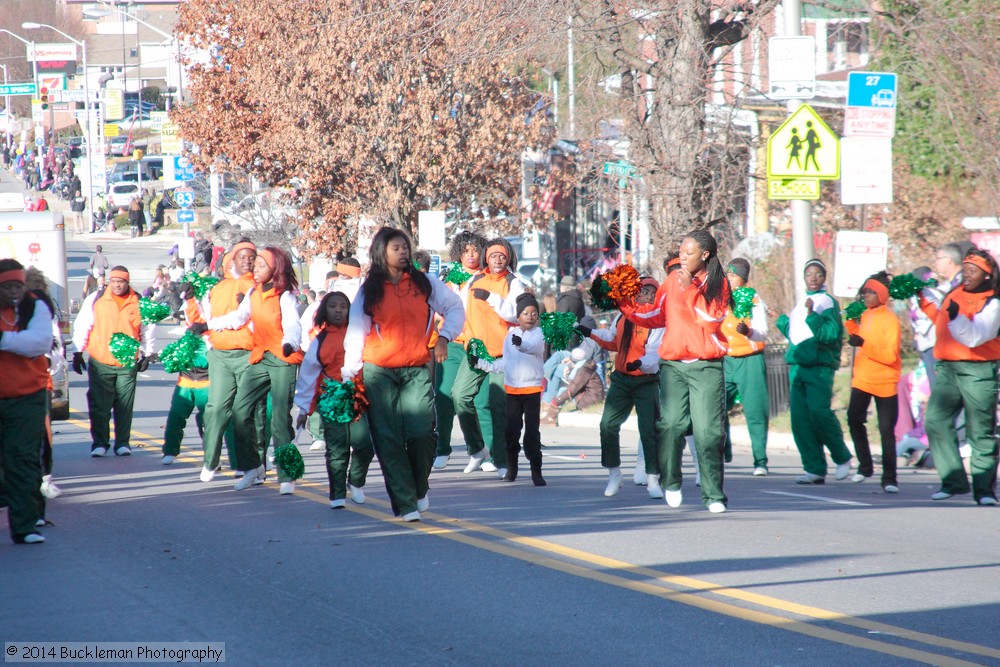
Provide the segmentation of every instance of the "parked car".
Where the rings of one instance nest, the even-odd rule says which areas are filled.
[[[136,182],[124,181],[110,184],[106,197],[109,209],[123,207],[127,208],[132,198],[140,194],[139,187]]]
[[[108,151],[109,155],[125,157],[127,155],[128,143],[128,137],[124,136],[118,136],[116,137],[112,137],[109,141],[109,147]]]
[[[116,123],[120,129],[127,131],[131,129],[141,128],[142,129],[148,129],[152,127],[154,123],[148,112],[136,113],[128,112],[125,117]]]

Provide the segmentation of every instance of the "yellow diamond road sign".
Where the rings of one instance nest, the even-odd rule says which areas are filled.
[[[767,167],[767,175],[769,179],[798,179],[809,178],[814,179],[837,180],[840,176],[840,150],[839,139],[810,106],[803,104],[768,138]]]

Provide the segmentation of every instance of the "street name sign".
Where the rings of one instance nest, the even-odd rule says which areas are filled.
[[[34,83],[11,83],[7,84],[0,84],[0,96],[13,95],[35,95],[37,92],[37,85]]]

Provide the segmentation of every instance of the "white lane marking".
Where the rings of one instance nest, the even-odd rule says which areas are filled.
[[[871,504],[852,501],[842,500],[823,497],[805,494],[777,491],[763,491],[763,493],[803,498],[844,505],[857,506],[872,506]]]

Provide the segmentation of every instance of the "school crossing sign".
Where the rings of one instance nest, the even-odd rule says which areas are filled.
[[[819,199],[819,180],[838,180],[840,176],[840,142],[837,136],[810,106],[803,104],[768,138],[767,151],[767,176],[769,180],[768,194],[771,199]]]

